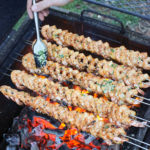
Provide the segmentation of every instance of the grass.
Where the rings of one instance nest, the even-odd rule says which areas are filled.
[[[106,8],[94,5],[88,4],[87,3],[82,1],[83,0],[74,0],[74,1],[65,6],[63,6],[63,8],[71,11],[72,12],[80,14],[82,10],[90,8],[90,7],[95,10],[107,15],[110,15],[119,19],[121,20],[119,21],[122,21],[125,26],[130,25],[134,25],[138,24],[139,20],[139,18],[126,14],[116,11],[110,10],[111,9],[106,9]],[[117,23],[112,21],[109,23],[113,23],[115,24]],[[125,0],[121,0],[120,2],[123,1]],[[94,17],[95,19],[95,15],[93,15]]]

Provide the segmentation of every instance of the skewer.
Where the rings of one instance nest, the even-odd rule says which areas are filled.
[[[23,62],[22,61],[12,57],[10,57],[10,58],[19,62]]]
[[[6,73],[2,72],[0,72],[2,74],[6,76],[10,77],[10,75]]]
[[[130,144],[140,148],[144,150],[148,150],[148,149],[139,145],[129,141],[124,141]]]
[[[134,100],[134,101],[138,101],[143,104],[150,106],[150,104],[142,101],[140,100],[136,100],[138,99],[130,98]]]
[[[32,45],[32,42],[27,40],[26,39],[25,44]]]
[[[18,53],[14,53],[19,56],[25,56],[23,55]]]
[[[150,98],[146,98],[141,96],[135,95],[136,97],[141,98],[145,100],[150,101]]]
[[[147,143],[134,138],[130,136],[124,135],[123,136],[129,139],[131,139],[135,141],[139,142],[148,146],[150,146],[150,144]]]
[[[149,123],[150,123],[150,121],[140,117],[131,115],[130,116],[140,120],[145,121]]]

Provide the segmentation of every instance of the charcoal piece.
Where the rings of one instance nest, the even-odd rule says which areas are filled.
[[[56,141],[55,141],[57,145],[59,145],[63,142],[62,141],[59,137],[56,137]]]
[[[46,146],[48,147],[52,145],[53,144],[55,143],[51,140],[49,140],[48,142],[47,140],[47,145]]]
[[[31,142],[31,146],[30,150],[39,150],[38,146],[36,142]]]
[[[20,136],[17,134],[4,134],[4,137],[7,143],[11,146],[15,146],[20,145]]]
[[[8,145],[6,148],[6,150],[16,150],[19,149],[15,146],[12,146]]]
[[[70,150],[66,144],[64,144],[60,147],[59,148],[58,150]]]
[[[93,139],[93,143],[95,146],[99,146],[103,141],[102,139],[95,139],[94,141]]]
[[[85,144],[89,144],[90,143],[94,140],[95,140],[95,137],[91,135],[89,137],[85,139]]]
[[[64,134],[64,130],[56,129],[45,129],[42,131],[48,134],[53,134],[59,137],[63,136]]]

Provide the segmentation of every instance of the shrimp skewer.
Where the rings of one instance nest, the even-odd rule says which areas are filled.
[[[107,42],[103,43],[101,40],[97,41],[93,41],[90,37],[85,38],[83,35],[80,36],[67,31],[67,30],[64,31],[60,29],[57,29],[56,26],[52,26],[46,25],[44,27],[43,25],[41,32],[44,38],[48,40],[52,40],[56,42],[58,44],[65,46],[71,46],[80,51],[80,50],[84,50],[88,51],[92,53],[95,53],[102,56],[107,59],[111,59],[110,58],[119,62],[125,65],[133,67],[139,67],[148,70],[150,70],[150,58],[146,52],[142,52],[142,53],[138,51],[129,50],[123,46],[122,46],[115,48],[110,47],[110,46]]]
[[[32,73],[50,75],[53,79],[57,79],[60,81],[66,81],[64,80],[70,81],[77,85],[79,85],[84,88],[95,93],[104,95],[112,101],[120,105],[127,104],[136,104],[139,102],[138,101],[133,99],[132,97],[133,97],[136,95],[138,95],[139,89],[132,89],[132,87],[131,86],[127,86],[122,82],[113,81],[113,80],[105,78],[101,78],[90,73],[82,72],[79,71],[71,68],[70,67],[66,67],[58,63],[56,63],[52,61],[47,61],[47,65],[43,68],[36,68],[34,57],[31,53],[29,53],[22,57],[22,63],[25,68]]]
[[[59,84],[49,80],[46,78],[41,78],[37,76],[33,76],[28,74],[23,71],[16,70],[11,73],[11,78],[14,83],[14,84],[23,86],[37,93],[39,93],[43,95],[49,95],[47,96],[54,100],[64,101],[69,105],[77,106],[94,113],[97,117],[98,114],[100,117],[107,118],[112,123],[118,126],[122,126],[126,127],[134,125],[140,127],[144,127],[145,123],[143,122],[138,122],[133,120],[130,116],[135,116],[135,111],[130,110],[126,105],[118,106],[118,105],[111,102],[107,101],[103,98],[94,98],[93,96],[81,93],[82,92],[72,89],[67,88],[69,87],[64,87]]]
[[[32,96],[25,92],[20,92],[7,86],[2,86],[1,85],[0,90],[6,97],[11,99],[15,102],[18,103],[18,99],[20,102],[20,104],[24,104],[31,107],[35,110],[40,113],[46,114],[46,115],[54,117],[56,119],[69,125],[72,125],[76,127],[80,130],[85,131],[93,135],[94,136],[102,138],[106,141],[106,143],[110,145],[114,143],[119,144],[123,143],[123,142],[129,140],[121,135],[126,135],[126,133],[123,128],[115,128],[111,123],[107,123],[103,121],[100,120],[91,113],[85,112],[81,113],[74,110],[75,111],[69,111],[68,108],[58,105],[60,104],[55,104],[55,105],[47,101],[42,97],[40,96],[36,97],[32,97]]]

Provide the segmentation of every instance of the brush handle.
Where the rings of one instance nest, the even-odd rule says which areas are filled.
[[[34,16],[35,26],[36,28],[37,40],[40,40],[40,36],[39,27],[38,15],[37,12],[34,12]],[[37,4],[36,3],[36,0],[33,0],[33,5]]]

